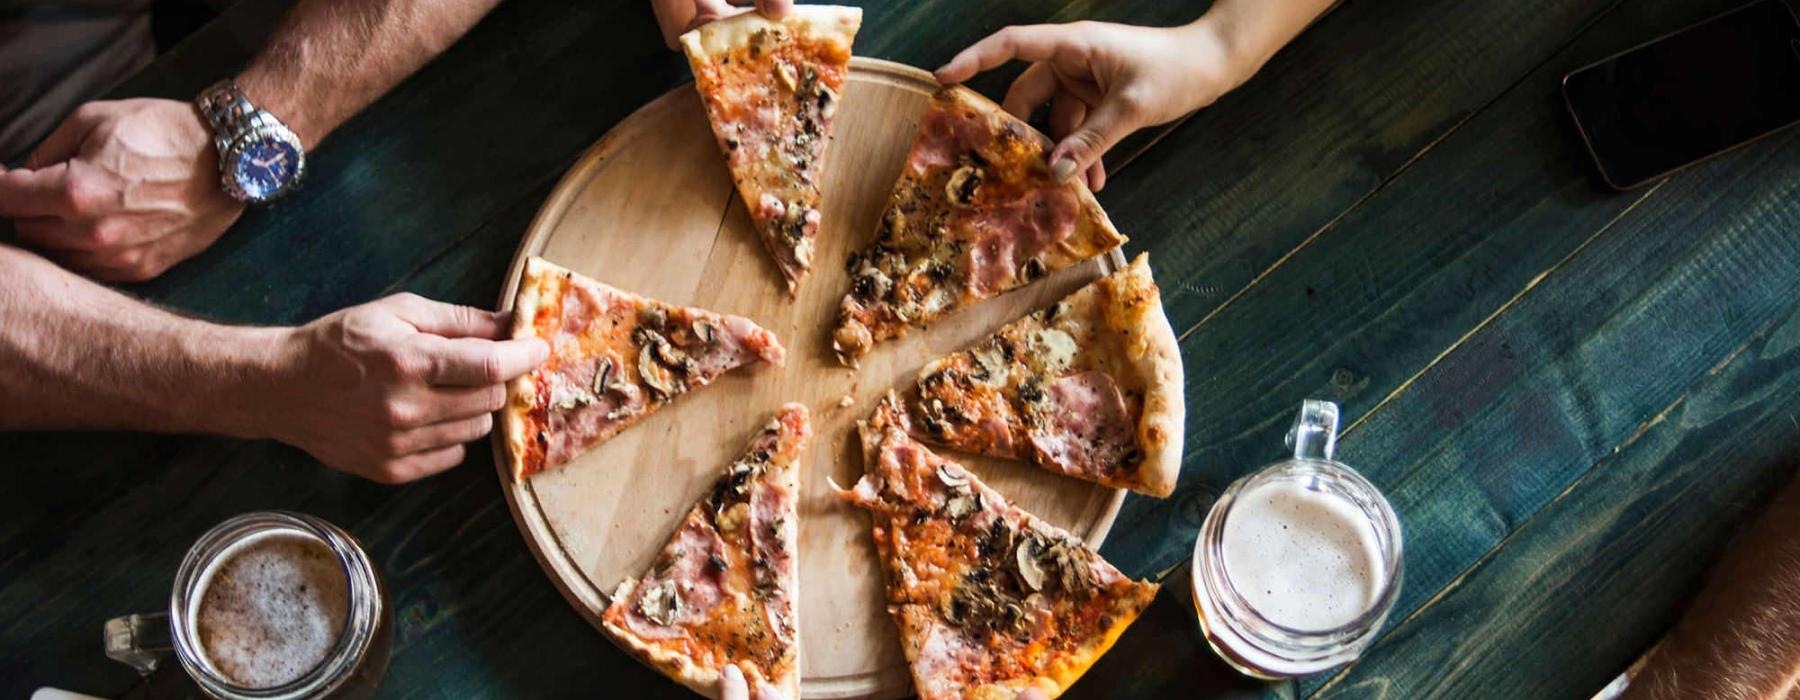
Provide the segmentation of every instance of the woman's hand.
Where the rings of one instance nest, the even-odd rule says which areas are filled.
[[[735,5],[725,0],[652,0],[653,9],[667,46],[672,49],[677,47],[678,37],[682,34],[709,22],[736,15],[752,9]],[[754,9],[767,17],[779,18],[795,5],[793,0],[755,0]]]
[[[1334,0],[1216,0],[1204,16],[1182,27],[1153,28],[1093,22],[1009,27],[969,47],[936,72],[939,82],[952,85],[1015,59],[1033,62],[1011,87],[1003,103],[1007,110],[1024,120],[1043,103],[1050,102],[1049,126],[1059,142],[1050,155],[1051,167],[1060,181],[1081,174],[1093,190],[1101,190],[1106,178],[1100,156],[1137,128],[1170,122],[1211,103],[1252,76],[1278,50],[1333,4]]]
[[[1058,142],[1049,157],[1053,172],[1060,181],[1082,174],[1092,190],[1102,189],[1106,178],[1101,156],[1125,136],[1140,128],[1169,122],[1210,103],[1249,77],[1231,58],[1227,46],[1208,23],[1202,21],[1182,27],[1156,28],[1094,22],[1008,27],[966,48],[935,73],[943,84],[956,84],[1015,59],[1033,62],[1010,87],[1002,106],[1023,120],[1045,103],[1050,103],[1049,126]]]

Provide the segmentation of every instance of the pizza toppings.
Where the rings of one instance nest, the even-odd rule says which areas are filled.
[[[871,511],[873,535],[886,573],[889,608],[901,630],[902,642],[921,698],[1011,697],[1024,687],[1038,687],[1053,697],[1080,676],[1153,599],[1157,585],[1130,581],[1073,536],[1016,507],[961,466],[932,453],[906,435],[907,418],[891,393],[861,427],[866,473],[842,498]]]
[[[821,223],[819,179],[825,145],[829,141],[849,63],[851,43],[860,22],[860,9],[805,5],[774,21],[756,13],[745,13],[702,26],[682,37],[702,100],[736,186],[761,237],[794,294],[812,262],[816,236]]]
[[[1130,267],[1086,286],[1065,299],[1011,323],[967,349],[931,363],[921,371],[909,408],[907,428],[919,437],[967,451],[1008,458],[1021,457],[1041,467],[1081,479],[1162,496],[1172,489],[1178,455],[1167,442],[1168,425],[1180,418],[1179,359],[1147,265],[1142,257]]]
[[[679,681],[705,693],[714,687],[717,672],[727,665],[739,665],[754,687],[778,688],[789,697],[798,697],[795,543],[797,463],[812,435],[805,407],[789,403],[764,427],[691,509],[642,579],[622,582],[602,617],[602,627],[623,645]]]
[[[832,341],[841,362],[851,366],[878,341],[902,335],[909,327],[926,324],[980,300],[1017,288],[1124,242],[1080,183],[1056,184],[1045,161],[1049,141],[992,104],[963,89],[948,88],[936,94],[922,119],[911,151],[870,244],[846,261],[852,286],[841,302]]]
[[[552,347],[551,357],[543,366],[510,383],[503,421],[515,474],[520,478],[563,464],[688,392],[711,383],[719,374],[758,360],[780,365],[786,353],[773,334],[747,319],[649,300],[580,276],[537,258],[528,261],[515,310],[514,337],[543,337]]]

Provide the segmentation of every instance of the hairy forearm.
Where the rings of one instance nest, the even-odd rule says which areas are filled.
[[[285,121],[309,148],[315,145],[338,126],[451,45],[495,5],[498,0],[299,0],[266,47],[237,80],[250,99]]]
[[[1279,50],[1334,4],[1338,0],[1217,0],[1201,18],[1189,26],[1189,30],[1213,33],[1224,44],[1234,66],[1235,82],[1240,84],[1251,76]]]
[[[263,436],[251,409],[255,394],[271,382],[284,331],[277,329],[227,327],[166,313],[67,272],[30,253],[0,243],[0,430],[41,429],[139,430],[161,432],[205,432],[247,437]]]
[[[1694,604],[1632,682],[1625,697],[1639,700],[1787,698],[1800,696],[1800,478],[1795,478],[1750,528],[1728,550]]]

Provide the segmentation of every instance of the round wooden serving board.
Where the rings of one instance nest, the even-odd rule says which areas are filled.
[[[1061,272],[1017,292],[973,306],[939,325],[878,346],[855,371],[838,366],[829,349],[829,328],[848,282],[842,261],[871,237],[936,82],[925,71],[885,61],[855,58],[832,141],[825,155],[824,199],[815,268],[792,300],[738,200],[699,100],[691,85],[666,93],[617,125],[574,164],[535,217],[511,265],[500,307],[510,310],[526,256],[538,255],[606,283],[659,300],[747,316],[777,334],[789,351],[785,368],[760,365],[736,370],[678,400],[567,465],[518,483],[497,458],[505,498],[539,562],[573,606],[597,628],[609,593],[624,577],[641,575],[676,525],[780,404],[802,402],[811,410],[817,436],[800,469],[800,623],[805,697],[900,697],[912,689],[893,623],[885,610],[880,569],[874,560],[867,515],[836,498],[828,480],[850,486],[863,471],[853,431],[884,391],[913,381],[921,365],[970,343],[1124,263],[1117,253]],[[958,454],[954,456],[1022,507],[1099,545],[1116,513],[1124,493],[1016,464]]]

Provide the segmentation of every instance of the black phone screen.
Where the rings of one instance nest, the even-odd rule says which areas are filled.
[[[1800,25],[1782,0],[1763,0],[1570,73],[1562,82],[1566,101],[1607,182],[1617,188],[1632,187],[1800,120]]]

